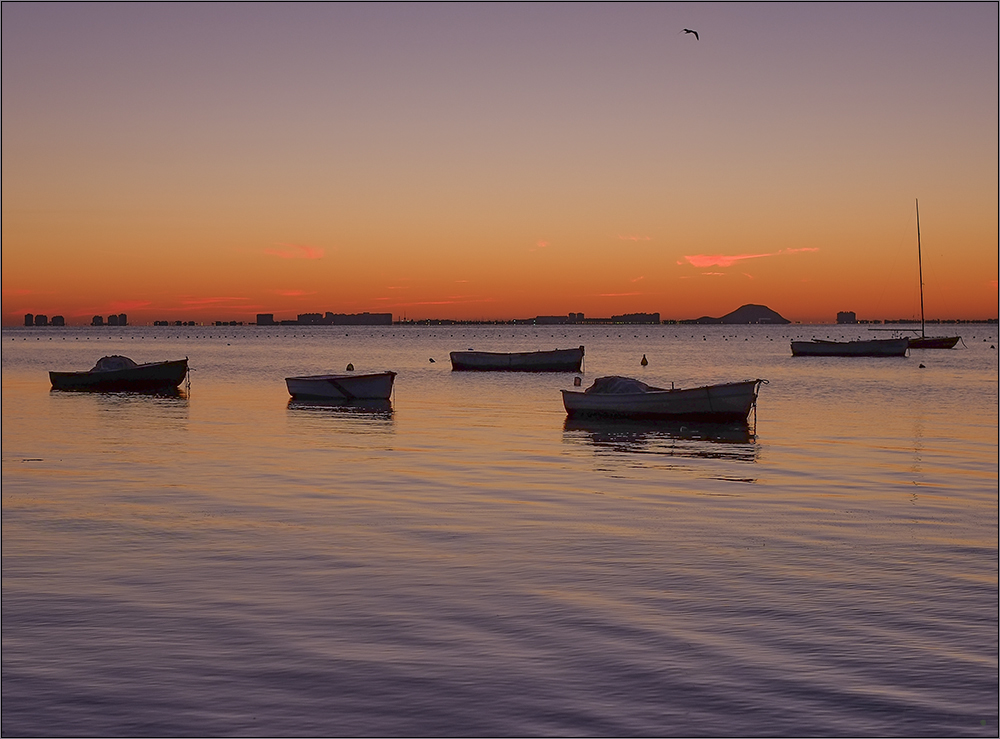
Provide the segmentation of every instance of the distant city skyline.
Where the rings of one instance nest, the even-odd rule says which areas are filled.
[[[294,318],[270,313],[256,315],[254,320],[219,318],[200,321],[180,319],[171,320],[161,319],[136,323],[128,320],[126,314],[94,315],[89,322],[67,322],[63,315],[24,314],[23,326],[93,326],[98,327],[150,325],[156,326],[235,325],[279,326],[284,325],[341,325],[362,326],[366,325],[441,324],[492,324],[507,323],[545,325],[638,324],[667,324],[703,322],[710,316],[688,317],[661,317],[658,312],[613,315],[609,316],[587,316],[583,313],[571,313],[565,314],[525,316],[509,319],[493,318],[459,319],[443,315],[413,319],[386,313],[371,314],[372,320],[346,320],[336,321],[308,320],[308,317],[323,315],[318,313],[297,314]],[[920,319],[911,317],[872,317],[858,316],[852,311],[839,311],[833,320],[817,321],[788,321],[789,323],[826,324],[920,324]],[[963,318],[926,318],[927,324],[996,323],[997,317]],[[784,321],[759,320],[755,321],[732,321],[739,324],[758,324],[781,325]],[[360,314],[351,314],[348,318],[361,318]]]
[[[996,3],[366,4],[7,4],[2,5],[3,115],[2,324],[22,326],[24,314],[62,315],[70,325],[125,312],[131,322],[253,320],[258,313],[292,316],[318,309],[347,314],[375,311],[409,319],[504,320],[573,311],[595,316],[650,312],[677,319],[724,314],[745,303],[765,304],[796,323],[833,323],[841,310],[874,320],[920,317],[914,202],[919,197],[926,314],[943,320],[996,318],[998,302],[998,7]]]

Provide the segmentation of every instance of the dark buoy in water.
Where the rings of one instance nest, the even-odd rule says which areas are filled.
[[[582,379],[578,376],[574,378],[574,383],[573,383],[575,387],[580,387],[582,383]]]
[[[640,364],[644,367],[648,365],[648,361],[645,354],[643,354]]]
[[[921,364],[918,365],[918,368],[925,368],[925,365],[921,363]]]
[[[435,363],[435,360],[433,358],[429,358],[429,362],[431,363]]]
[[[349,363],[346,368],[346,371],[350,372],[354,371],[354,367],[352,363]]]

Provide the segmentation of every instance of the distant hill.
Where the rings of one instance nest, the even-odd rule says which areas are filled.
[[[763,305],[747,304],[719,318],[706,316],[696,319],[685,320],[680,323],[688,324],[790,324],[790,321],[771,309]]]

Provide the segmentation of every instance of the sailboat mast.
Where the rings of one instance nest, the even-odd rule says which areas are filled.
[[[918,266],[920,294],[921,322],[921,336],[925,337],[925,325],[924,302],[922,272],[922,261],[920,235],[919,216],[919,202],[917,198],[916,203],[916,219],[918,242]]]

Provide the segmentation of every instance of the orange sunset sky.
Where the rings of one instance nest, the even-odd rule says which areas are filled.
[[[20,325],[26,312],[64,315],[70,325],[124,310],[135,325],[160,320],[253,320],[259,311],[290,319],[303,312],[387,312],[406,318],[504,319],[581,311],[590,316],[654,311],[669,319],[723,314],[747,303],[764,303],[793,321],[832,322],[840,309],[871,319],[919,317],[914,201],[919,197],[927,317],[969,319],[998,317],[998,11],[996,3],[351,5],[347,4],[3,4],[3,16],[3,325]]]

